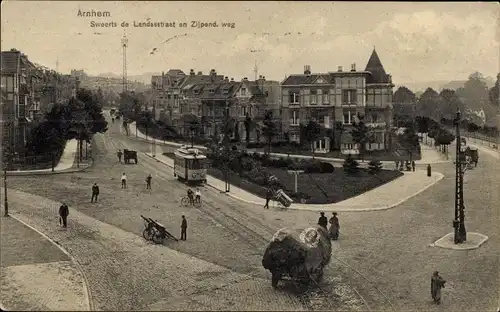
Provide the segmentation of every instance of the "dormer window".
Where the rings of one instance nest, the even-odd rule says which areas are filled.
[[[223,89],[222,92],[224,94],[228,94],[229,93],[229,89]]]
[[[209,92],[210,94],[214,94],[215,93],[215,89],[210,89]]]
[[[243,95],[246,95],[247,89],[245,88],[241,88],[240,92],[242,96]]]
[[[195,89],[194,91],[193,89],[194,94],[199,94],[199,89]]]

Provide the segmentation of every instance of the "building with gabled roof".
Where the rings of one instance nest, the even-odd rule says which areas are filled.
[[[358,153],[359,147],[352,141],[352,137],[347,132],[351,131],[353,123],[360,118],[372,129],[375,138],[374,142],[366,145],[368,150],[388,149],[388,137],[387,133],[392,121],[392,104],[393,86],[391,76],[386,73],[377,53],[374,48],[364,71],[356,71],[356,64],[351,64],[351,71],[344,71],[341,65],[336,71],[312,73],[309,65],[305,65],[303,74],[293,74],[285,78],[281,84],[282,110],[283,131],[288,133],[288,137],[293,141],[301,141],[301,133],[300,128],[312,120],[318,123],[323,129],[322,137],[313,143],[317,152],[327,152],[338,148],[344,153]]]

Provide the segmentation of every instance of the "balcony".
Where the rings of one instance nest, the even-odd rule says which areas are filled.
[[[298,119],[290,119],[290,126],[299,126],[300,124],[300,120]]]
[[[343,107],[355,107],[359,104],[356,102],[344,102],[340,105]]]

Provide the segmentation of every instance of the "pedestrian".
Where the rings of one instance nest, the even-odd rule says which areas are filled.
[[[400,162],[396,160],[395,163],[395,167],[396,165],[395,170],[398,170],[399,166],[398,168],[399,163]]]
[[[126,188],[126,185],[127,177],[125,173],[123,173],[121,177],[121,187],[122,189]]]
[[[181,232],[181,240],[186,240],[187,238],[187,221],[184,215],[182,215]]]
[[[445,286],[446,281],[440,276],[438,271],[435,271],[432,276],[431,279],[431,295],[433,300],[435,304],[440,304],[441,302],[441,288],[444,288]]]
[[[152,178],[151,174],[149,174],[146,179],[146,189],[152,190],[151,189],[151,182]]]
[[[195,200],[197,203],[201,203],[201,192],[198,187],[195,192]]]
[[[120,159],[122,159],[122,155],[123,155],[122,151],[119,149],[117,153],[117,156],[120,163],[123,161]]]
[[[339,228],[340,230],[339,220],[336,212],[333,212],[333,216],[330,218],[329,223],[331,224],[330,227],[329,233],[332,240],[338,240],[339,236]]]
[[[268,188],[267,192],[266,193],[266,202],[264,206],[264,209],[269,209],[269,203],[270,201],[273,197],[273,192],[271,188]]]
[[[65,228],[67,228],[67,218],[69,214],[69,207],[65,204],[67,203],[63,203],[60,207],[59,209],[59,213],[60,219],[59,217],[60,225],[62,222],[62,226]]]
[[[115,119],[116,118],[112,117],[112,123],[114,124]]]
[[[416,167],[415,161],[412,160],[411,167],[412,165],[412,171],[414,172],[415,171],[415,167]]]
[[[327,218],[324,214],[324,212],[320,212],[320,216],[318,220],[318,225],[322,226],[326,231],[327,229],[328,220]]]
[[[98,187],[97,183],[94,183],[93,187],[92,185],[92,194],[91,203],[95,201],[96,203],[98,198],[99,192],[99,185]]]

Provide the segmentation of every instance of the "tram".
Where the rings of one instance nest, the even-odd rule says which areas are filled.
[[[183,146],[174,152],[174,177],[178,177],[178,180],[183,181],[189,183],[206,183],[207,167],[207,157],[201,153],[198,149],[192,148],[188,148]]]

